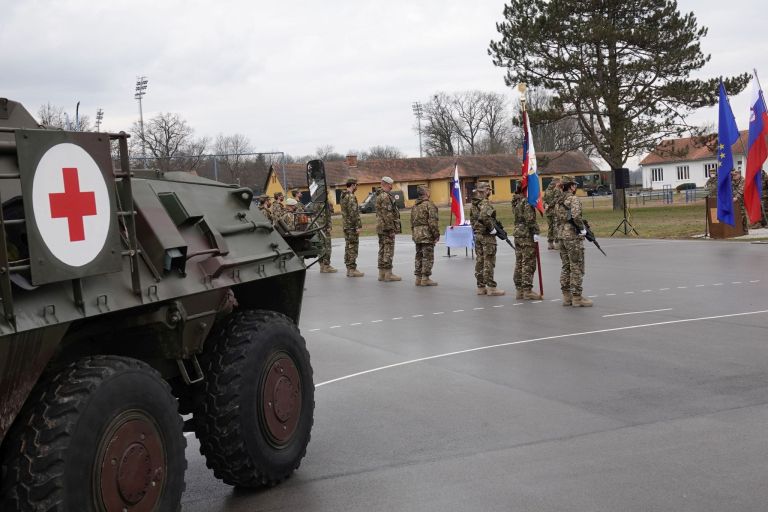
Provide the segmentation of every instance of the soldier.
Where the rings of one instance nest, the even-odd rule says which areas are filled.
[[[360,213],[357,199],[355,195],[357,188],[357,180],[351,177],[346,179],[346,189],[341,198],[341,211],[343,222],[343,229],[345,240],[345,251],[344,260],[347,271],[347,277],[361,277],[365,274],[357,270],[356,260],[358,255],[359,243],[359,234],[362,228]]]
[[[555,200],[558,194],[561,181],[560,178],[553,178],[550,182],[543,196],[543,201],[545,208],[545,214],[548,226],[547,238],[548,240],[548,250],[555,250],[559,248],[556,245],[556,223],[554,211]]]
[[[414,276],[416,286],[436,286],[438,283],[430,279],[432,268],[434,264],[434,252],[435,244],[439,240],[438,213],[437,207],[430,199],[430,190],[425,186],[417,187],[418,198],[411,211],[411,218],[412,238],[416,245],[415,264]]]
[[[478,295],[500,296],[505,294],[504,290],[498,289],[494,277],[495,264],[497,245],[496,246],[495,211],[488,199],[491,193],[490,183],[485,182],[478,182],[470,211],[470,219],[475,239],[475,248],[476,258],[475,273]]]
[[[708,197],[717,199],[717,185],[718,187],[717,170],[712,168],[709,172],[709,177],[704,186],[706,192]]]
[[[744,180],[739,171],[735,169],[731,169],[731,182],[734,205],[734,217],[738,213],[741,217],[741,223],[745,234],[749,232],[748,223],[744,202]]]
[[[274,219],[270,208],[271,206],[271,200],[269,196],[265,194],[261,194],[263,195],[258,196],[258,207],[259,209],[269,221],[269,222],[274,223]]]
[[[270,207],[272,214],[273,219],[281,219],[284,208],[283,202],[284,200],[284,194],[281,192],[276,192],[273,194],[274,200],[272,206]]]
[[[379,272],[378,280],[387,282],[394,281],[401,281],[401,277],[392,273],[392,263],[396,234],[401,233],[401,224],[399,211],[391,192],[394,181],[391,177],[385,176],[381,178],[381,189],[377,192],[376,201],[377,232],[379,241],[378,266]]]
[[[516,299],[541,300],[541,295],[532,291],[533,285],[533,278],[536,268],[536,244],[538,241],[540,232],[536,218],[535,208],[530,204],[518,185],[518,189],[513,199],[513,210],[515,217],[514,239],[516,258],[514,277],[514,281],[516,289]]]
[[[305,210],[303,203],[301,201],[301,194],[299,190],[294,188],[290,191],[291,197],[297,201],[296,210],[296,212],[302,213],[306,211]]]
[[[583,297],[582,283],[585,269],[584,260],[584,238],[586,231],[582,218],[582,206],[580,200],[575,194],[577,184],[574,178],[569,176],[562,176],[563,193],[558,199],[555,208],[559,230],[560,253],[562,266],[560,281],[563,298],[563,306],[590,307],[594,304],[590,299]]]
[[[324,209],[323,218],[324,226],[322,230],[323,236],[323,252],[319,259],[320,273],[336,273],[337,271],[330,263],[331,259],[332,241],[331,242],[332,228],[332,207],[326,198]]]
[[[292,198],[288,198],[285,202],[280,218],[280,219],[291,231],[296,230],[296,211],[298,202]]]

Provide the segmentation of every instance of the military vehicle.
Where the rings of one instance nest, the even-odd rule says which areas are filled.
[[[375,200],[378,187],[377,190],[371,191],[363,201],[359,207],[361,213],[371,213],[375,212],[375,206],[376,202]],[[392,190],[391,193],[395,201],[395,203],[399,209],[405,209],[405,204],[404,195],[402,190]]]
[[[228,484],[245,488],[275,485],[290,475],[304,457],[313,421],[314,397],[313,373],[305,343],[298,329],[306,269],[304,258],[317,256],[321,246],[315,235],[323,226],[296,233],[271,224],[252,204],[252,191],[181,173],[129,169],[126,134],[72,132],[42,129],[20,103],[0,98],[0,424],[0,510],[108,511],[178,511],[186,467],[184,431],[193,431],[200,440],[200,450],[215,476]],[[310,162],[307,178],[315,200],[326,202],[322,163]],[[120,159],[113,165],[111,148]]]

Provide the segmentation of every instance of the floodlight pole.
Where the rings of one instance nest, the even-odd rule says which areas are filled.
[[[418,121],[419,144],[420,152],[420,159],[423,155],[422,148],[422,139],[421,120],[423,116],[423,107],[421,103],[417,101],[412,103],[412,110]]]
[[[146,154],[145,150],[143,117],[142,98],[146,92],[148,80],[146,76],[141,76],[136,79],[135,99],[137,99],[139,104],[140,118],[141,143],[143,164],[146,165]]]

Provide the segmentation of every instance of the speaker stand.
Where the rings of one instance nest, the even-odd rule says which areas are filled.
[[[639,237],[639,234],[632,224],[628,221],[627,216],[626,190],[622,188],[623,202],[623,219],[615,229],[611,235],[611,237],[621,230],[625,236],[633,232]]]

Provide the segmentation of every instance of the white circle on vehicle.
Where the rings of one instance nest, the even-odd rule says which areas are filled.
[[[111,215],[110,202],[106,185],[102,173],[93,158],[81,147],[71,143],[61,143],[50,148],[43,156],[37,166],[32,187],[32,198],[35,221],[43,241],[56,258],[68,265],[77,267],[85,265],[94,260],[103,249],[109,230]]]

